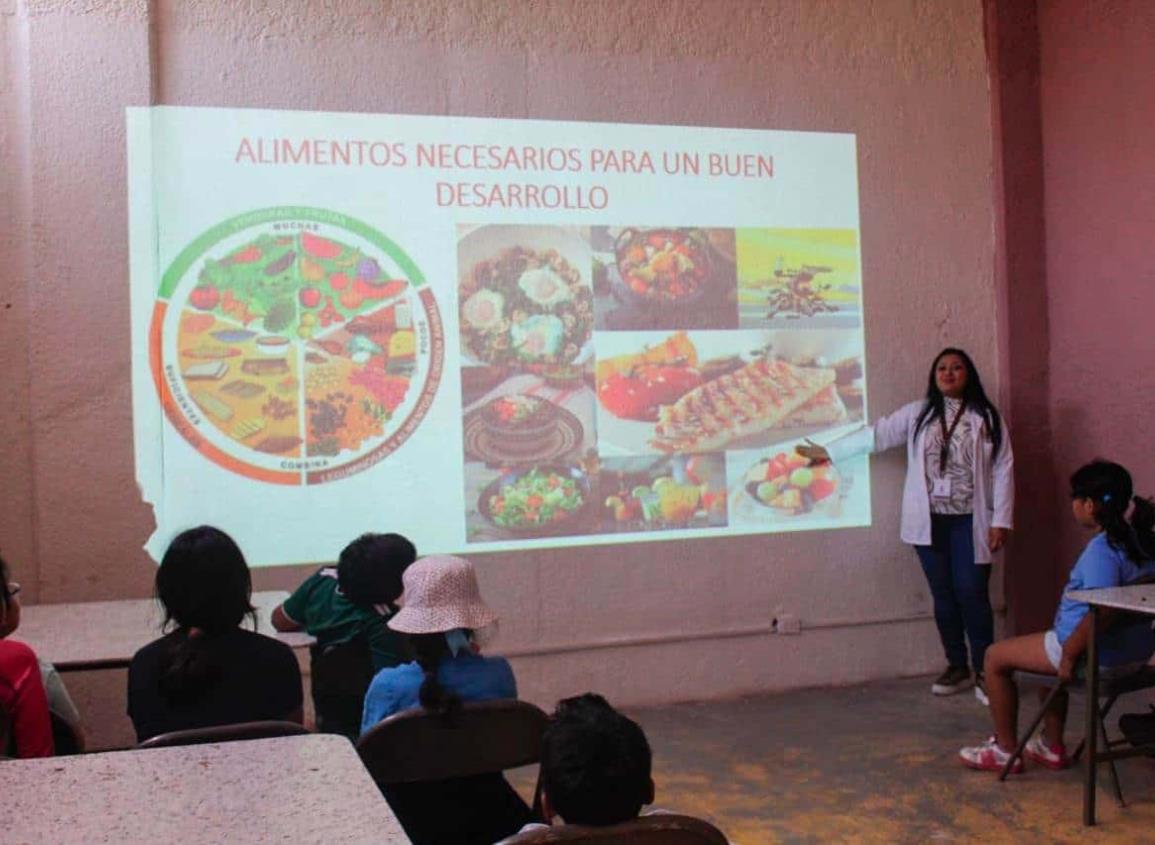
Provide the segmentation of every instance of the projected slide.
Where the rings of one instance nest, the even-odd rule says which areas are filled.
[[[207,521],[236,535],[255,566],[329,561],[348,539],[364,531],[400,530],[422,551],[480,551],[766,533],[870,524],[869,480],[865,458],[835,467],[807,467],[792,451],[804,437],[829,438],[863,423],[867,394],[854,139],[845,135],[470,119],[160,108],[128,111],[136,476],[158,522],[148,548],[156,557],[176,530]]]

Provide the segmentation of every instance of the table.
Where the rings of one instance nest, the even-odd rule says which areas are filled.
[[[22,606],[21,625],[12,638],[28,643],[40,657],[54,664],[58,671],[70,671],[127,668],[136,651],[161,635],[162,612],[154,599],[128,600],[31,605]],[[313,644],[314,638],[302,632],[278,633],[272,627],[270,619],[273,610],[290,595],[284,591],[253,592],[252,601],[257,610],[258,631],[273,636],[293,648],[303,648]]]
[[[260,740],[0,762],[0,781],[16,787],[4,790],[5,843],[179,842],[185,845],[231,842],[354,843],[404,843],[410,842],[347,738],[315,734]]]
[[[1098,751],[1099,691],[1098,639],[1096,633],[1100,608],[1108,608],[1121,611],[1155,616],[1155,583],[1129,586],[1071,591],[1065,595],[1075,600],[1088,604],[1092,620],[1088,639],[1086,668],[1087,680],[1087,698],[1085,736],[1086,748],[1086,760],[1083,823],[1089,826],[1095,824],[1096,781],[1098,763],[1146,754],[1153,749],[1146,747]]]

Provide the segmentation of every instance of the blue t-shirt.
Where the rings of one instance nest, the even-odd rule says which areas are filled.
[[[441,661],[438,669],[437,678],[442,687],[460,696],[463,701],[481,701],[501,699],[517,699],[517,689],[511,666],[504,658],[484,657],[469,652]],[[366,695],[361,730],[363,734],[378,722],[398,712],[419,707],[419,690],[424,680],[424,673],[416,661],[382,670],[373,678]]]
[[[1065,643],[1088,612],[1088,605],[1068,598],[1066,593],[1074,590],[1124,586],[1140,578],[1155,573],[1155,562],[1148,561],[1139,566],[1129,559],[1124,551],[1114,548],[1105,534],[1099,533],[1087,544],[1072,570],[1055,616],[1053,626],[1060,644]],[[1134,619],[1124,618],[1104,632],[1099,643],[1099,665],[1107,667],[1147,661],[1155,650],[1155,639],[1149,617]]]

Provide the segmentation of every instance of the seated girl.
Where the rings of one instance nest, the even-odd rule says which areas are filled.
[[[46,757],[54,754],[53,735],[47,699],[37,658],[31,648],[23,643],[4,639],[19,626],[21,608],[17,596],[21,586],[10,580],[8,565],[0,557],[0,706],[10,721],[11,748],[0,747],[0,758],[10,753],[19,758]]]
[[[1061,681],[1071,681],[1077,661],[1086,648],[1091,620],[1088,605],[1066,596],[1067,591],[1121,586],[1155,574],[1155,508],[1149,500],[1134,497],[1131,476],[1121,465],[1097,460],[1079,469],[1070,479],[1073,515],[1078,524],[1093,534],[1071,572],[1049,631],[1006,639],[992,646],[986,653],[985,670],[995,735],[981,745],[960,749],[960,759],[967,767],[998,772],[1017,746],[1018,693],[1012,677],[1015,670],[1054,675]],[[1121,619],[1101,633],[1099,660],[1104,673],[1119,674],[1141,669],[1155,651],[1155,639],[1149,619]],[[1046,714],[1041,735],[1029,739],[1023,756],[1046,767],[1060,769],[1070,765],[1063,742],[1068,696],[1063,692],[1055,696]],[[1023,767],[1020,759],[1011,770],[1020,773]],[[1049,690],[1039,691],[1043,699]]]
[[[517,698],[517,691],[512,669],[505,659],[481,656],[472,632],[496,623],[497,616],[482,601],[472,563],[461,558],[441,554],[420,559],[404,571],[402,607],[387,623],[391,629],[407,634],[417,661],[379,671],[372,681],[366,696],[362,722],[363,733],[392,714],[419,707],[450,720],[464,702]],[[429,843],[492,843],[514,833],[531,819],[531,811],[499,772],[482,775],[416,783],[380,785],[384,794],[414,845]]]
[[[130,664],[128,680],[128,712],[140,741],[171,731],[263,720],[302,721],[302,683],[296,658],[288,645],[240,627],[246,615],[255,628],[256,618],[251,599],[251,575],[240,549],[228,535],[215,528],[204,526],[183,532],[172,541],[156,573],[156,593],[165,613],[164,626],[175,623],[175,630],[139,650]]]

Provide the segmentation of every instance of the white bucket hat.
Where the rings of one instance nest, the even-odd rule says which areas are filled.
[[[391,629],[410,634],[428,634],[443,633],[462,628],[477,629],[492,624],[498,618],[482,601],[473,565],[469,560],[450,555],[432,555],[418,560],[403,572],[402,608],[387,623]]]

